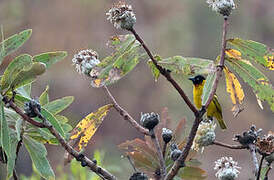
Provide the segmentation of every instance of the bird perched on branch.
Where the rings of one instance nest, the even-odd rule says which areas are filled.
[[[198,75],[196,76],[188,79],[193,82],[194,89],[193,87],[193,97],[195,105],[198,109],[202,108],[202,98],[203,90],[206,80],[202,75]],[[225,123],[223,119],[222,113],[222,109],[220,104],[219,103],[216,95],[215,94],[207,109],[207,117],[210,119],[216,118],[222,130],[227,128]]]

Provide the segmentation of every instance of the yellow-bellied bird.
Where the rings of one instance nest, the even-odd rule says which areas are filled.
[[[222,109],[220,104],[219,103],[216,95],[215,94],[207,109],[207,116],[209,119],[216,118],[222,130],[227,128],[225,123],[223,119],[222,113]],[[197,108],[200,109],[202,108],[202,100],[203,88],[205,84],[206,79],[201,75],[198,75],[192,78],[188,78],[193,82],[194,89],[193,87],[193,96],[194,102]]]

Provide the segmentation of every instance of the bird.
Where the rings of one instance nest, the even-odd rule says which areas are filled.
[[[193,98],[195,106],[199,109],[203,108],[202,107],[202,99],[203,89],[206,81],[205,77],[201,75],[197,75],[197,76],[189,78],[189,80],[191,80],[193,84]],[[208,119],[213,119],[213,117],[216,118],[222,130],[223,129],[227,129],[227,127],[223,119],[222,112],[222,108],[219,102],[218,101],[217,95],[215,94],[206,111]]]

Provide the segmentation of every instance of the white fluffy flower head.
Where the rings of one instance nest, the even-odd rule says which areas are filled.
[[[90,73],[93,68],[98,64],[100,63],[100,59],[99,61],[97,52],[94,51],[90,49],[86,49],[88,50],[82,50],[77,54],[75,54],[73,60],[72,58],[73,65],[75,65],[77,72],[81,73],[79,74],[84,74],[88,76],[90,76]]]
[[[236,8],[234,1],[232,0],[207,0],[207,2],[212,9],[212,10],[217,12],[223,15],[224,16],[229,16],[231,14],[232,10]]]
[[[233,180],[237,178],[239,173],[240,173],[238,169],[240,169],[237,162],[233,161],[233,158],[231,157],[222,157],[222,158],[215,161],[215,165],[214,169],[218,171],[217,172],[215,175],[219,180]]]
[[[120,1],[112,7],[106,14],[108,16],[107,19],[108,20],[118,29],[122,29],[131,30],[136,22],[136,18],[131,5],[128,5],[123,2]]]
[[[193,149],[196,151],[199,151],[200,147],[203,152],[204,147],[210,145],[214,142],[216,136],[215,133],[216,124],[214,123],[212,122],[214,121],[206,122],[202,121],[199,126],[193,143],[192,148]]]

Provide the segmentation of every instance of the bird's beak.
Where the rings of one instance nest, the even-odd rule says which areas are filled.
[[[190,77],[192,78],[187,78],[193,82],[194,81],[194,77]]]

